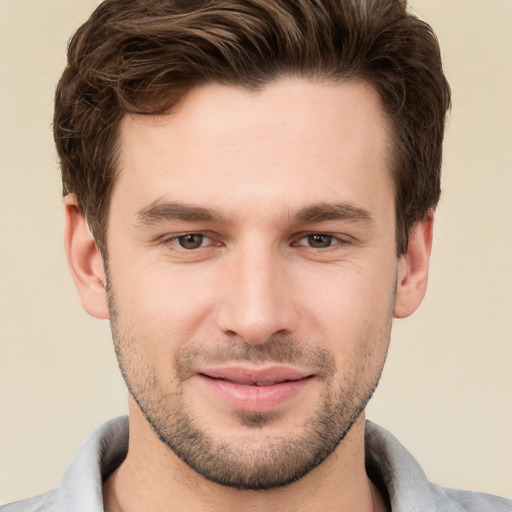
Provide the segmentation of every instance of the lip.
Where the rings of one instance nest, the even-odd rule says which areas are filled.
[[[314,375],[291,367],[283,366],[276,366],[261,368],[253,368],[241,366],[227,366],[201,370],[197,375],[202,382],[222,401],[229,406],[239,411],[250,412],[266,412],[271,411],[285,404],[299,394],[306,386],[312,382]]]

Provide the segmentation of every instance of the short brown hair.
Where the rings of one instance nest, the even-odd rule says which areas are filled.
[[[385,113],[391,118],[392,164],[396,204],[397,254],[406,252],[410,229],[438,204],[440,193],[440,172],[445,116],[450,104],[450,88],[443,73],[438,42],[430,26],[407,12],[403,0],[104,0],[71,40],[68,51],[68,63],[56,90],[54,133],[61,164],[64,194],[74,193],[100,248],[106,255],[106,237],[110,195],[115,181],[120,121],[126,113],[163,114],[195,85],[210,82],[256,88],[285,75],[345,80],[359,79],[371,84],[378,91]]]

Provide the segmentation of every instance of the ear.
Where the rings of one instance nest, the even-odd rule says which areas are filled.
[[[101,319],[109,319],[107,295],[105,287],[106,283],[105,273],[102,256],[89,229],[85,219],[80,211],[75,197],[70,193],[65,199],[65,250],[71,274],[80,296],[82,304],[87,313],[94,317]]]
[[[424,297],[427,286],[430,257],[432,245],[433,225],[433,212],[429,212],[424,219],[417,223],[412,232],[406,253],[400,257],[397,284],[397,291],[394,312],[394,318],[404,318],[412,314],[420,305]]]

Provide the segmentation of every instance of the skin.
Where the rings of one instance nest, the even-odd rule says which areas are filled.
[[[378,381],[388,346],[392,317],[407,317],[418,307],[425,293],[432,234],[432,218],[429,214],[413,231],[407,253],[397,259],[393,187],[387,158],[389,127],[374,89],[362,83],[337,84],[285,77],[256,92],[212,84],[193,89],[169,116],[149,117],[127,116],[122,122],[120,172],[112,194],[107,243],[108,248],[110,312],[103,261],[72,196],[66,199],[66,247],[69,263],[85,309],[94,317],[111,319],[120,364],[129,387],[130,443],[127,459],[103,486],[107,511],[169,510],[208,511],[227,510],[362,511],[385,510],[385,501],[370,483],[364,468],[364,412],[360,411]],[[336,427],[351,428],[332,453],[302,478],[284,487],[264,491],[238,490],[206,480],[163,444],[148,423],[148,410],[164,422],[184,406],[191,422],[217,444],[226,443],[248,467],[255,456],[264,459],[270,438],[279,448],[291,438],[307,439],[307,427],[342,389],[350,399],[339,404],[356,415],[352,418],[337,418]],[[223,364],[231,353],[238,365],[244,349],[252,359],[247,364],[260,368],[281,354],[268,347],[297,346],[305,354],[326,354],[332,364],[324,375],[316,359],[298,356],[287,364],[313,376],[299,392],[262,415],[249,411],[239,412],[205,387],[197,370],[213,364],[213,354],[222,354]],[[198,248],[183,249],[179,237],[193,232],[206,235]],[[133,395],[148,409],[143,414]],[[331,238],[310,238],[317,233]],[[265,353],[263,362],[254,358]]]

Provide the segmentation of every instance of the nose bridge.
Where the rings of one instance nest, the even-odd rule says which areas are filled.
[[[289,287],[286,282],[288,273],[285,268],[285,261],[282,255],[265,240],[241,245],[230,256],[228,266],[228,275],[224,287],[224,297],[219,314],[219,326],[223,331],[240,336],[249,344],[264,344],[272,334],[294,331],[296,320],[295,309]]]

